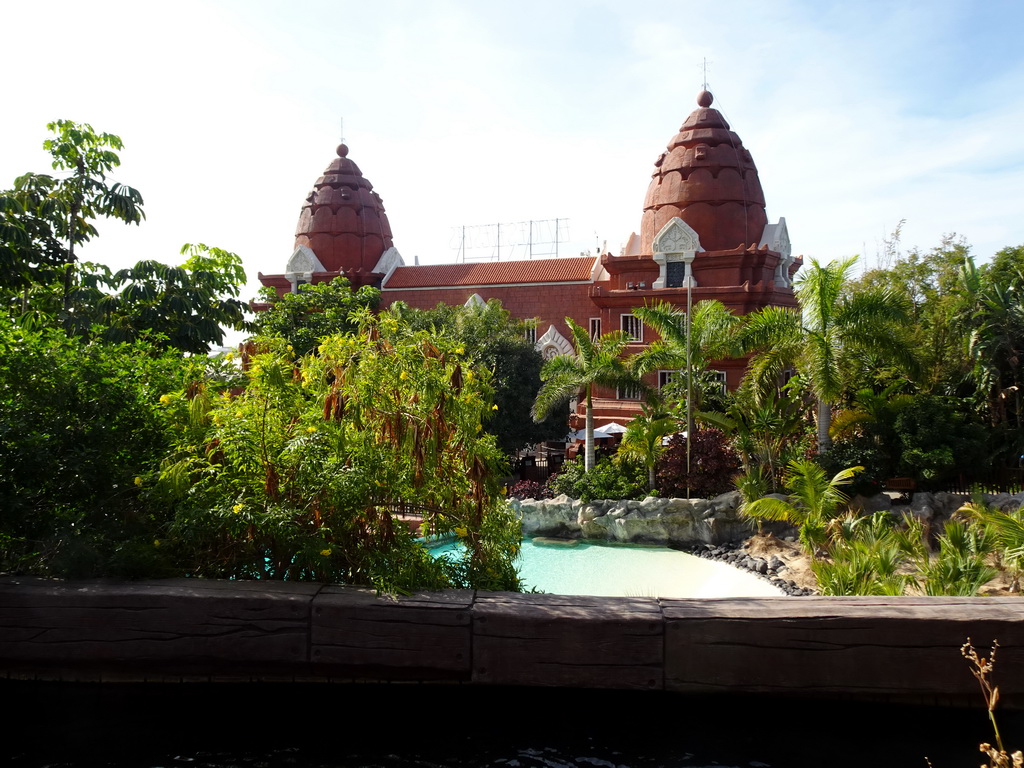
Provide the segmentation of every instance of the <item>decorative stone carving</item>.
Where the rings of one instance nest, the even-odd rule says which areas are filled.
[[[659,265],[659,276],[651,286],[655,289],[670,287],[683,287],[692,288],[698,286],[692,274],[692,265],[696,252],[702,250],[698,233],[679,217],[674,217],[663,227],[653,241],[653,260]],[[684,269],[682,277],[677,277],[677,269],[668,269],[670,264],[674,265],[682,262]]]
[[[793,262],[792,247],[785,218],[781,216],[778,223],[766,225],[762,239],[758,246],[762,247],[766,246],[771,250],[780,254],[781,258],[775,272],[774,279],[777,286],[782,287],[790,287],[789,269]]]
[[[326,271],[312,250],[308,246],[300,245],[295,248],[286,265],[286,277],[291,285],[291,291],[295,293],[298,285],[311,283],[313,273]]]
[[[541,354],[546,361],[561,354],[574,354],[574,349],[571,343],[552,325],[536,342],[536,348]]]
[[[373,272],[385,275],[385,279],[398,267],[405,266],[404,260],[397,249],[391,245],[382,255],[373,269]]]

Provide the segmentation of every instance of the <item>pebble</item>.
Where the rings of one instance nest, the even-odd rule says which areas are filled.
[[[791,580],[782,579],[778,575],[778,571],[785,567],[785,563],[778,557],[773,555],[769,560],[751,556],[742,550],[731,546],[701,544],[696,545],[688,551],[693,554],[706,559],[719,560],[740,569],[749,571],[764,578],[790,596],[798,597],[803,596],[810,596],[816,594],[813,590],[799,587]],[[792,541],[794,537],[787,537],[786,541]]]

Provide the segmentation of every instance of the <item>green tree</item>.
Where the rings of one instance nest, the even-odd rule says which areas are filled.
[[[116,576],[165,575],[166,554],[155,545],[168,518],[147,502],[145,479],[156,472],[172,441],[160,412],[159,397],[180,388],[193,364],[172,352],[163,354],[145,342],[115,345],[70,338],[60,329],[27,330],[0,314],[0,486],[0,570],[70,576]]]
[[[911,378],[917,389],[929,394],[948,395],[959,393],[970,372],[970,363],[965,353],[968,328],[961,316],[966,298],[960,274],[964,263],[970,256],[970,249],[964,239],[951,234],[944,236],[941,244],[927,251],[913,249],[901,255],[884,268],[871,270],[855,281],[850,281],[847,292],[851,296],[864,291],[888,291],[902,299],[909,313],[909,320],[904,330],[919,364],[915,369],[886,369],[887,360],[871,361],[870,380],[862,378],[857,384],[858,388],[884,386]]]
[[[891,291],[866,291],[844,296],[844,290],[857,256],[823,266],[812,258],[797,280],[796,291],[800,311],[771,306],[747,315],[740,335],[742,348],[753,355],[749,373],[758,388],[763,391],[775,386],[786,368],[793,365],[803,375],[817,401],[818,447],[824,453],[830,444],[831,409],[843,393],[848,382],[847,370],[856,367],[850,358],[859,353],[873,354],[896,363],[906,370],[913,370],[917,363],[899,331],[908,319],[906,302]]]
[[[656,484],[655,470],[659,458],[665,450],[664,439],[677,432],[680,426],[675,418],[661,413],[654,412],[640,414],[631,420],[623,437],[616,456],[616,461],[630,461],[638,463],[647,469],[648,477],[648,489],[654,492]]]
[[[451,341],[408,329],[396,313],[363,311],[358,318],[360,333],[325,337],[317,354],[296,358],[283,340],[269,341],[249,359],[245,391],[235,396],[214,393],[204,381],[194,383],[167,402],[168,415],[181,438],[162,473],[162,485],[175,509],[174,543],[195,572],[213,576],[303,579],[368,584],[387,591],[452,587],[519,589],[514,563],[521,534],[502,497],[499,479],[506,467],[492,437],[481,430],[483,417],[492,408],[488,371],[472,367]],[[415,541],[407,523],[411,514],[423,519],[418,531],[455,534],[467,547],[462,561],[435,560]]]
[[[155,261],[140,261],[133,266],[113,273],[101,265],[84,265],[80,293],[89,297],[79,300],[80,334],[88,335],[99,325],[102,338],[115,342],[148,338],[158,347],[175,349],[194,354],[206,354],[211,344],[222,344],[225,326],[238,330],[244,330],[248,306],[237,298],[245,282],[245,273],[237,254],[214,247],[186,244],[180,252],[189,256],[180,266],[171,266]]]
[[[380,291],[368,285],[353,291],[347,278],[338,277],[327,283],[299,285],[296,291],[278,296],[273,288],[266,287],[261,290],[262,305],[252,324],[256,337],[277,337],[286,339],[298,356],[315,351],[322,339],[328,336],[356,332],[358,325],[354,318],[362,309],[375,309],[379,303]]]
[[[567,317],[565,321],[571,333],[576,353],[572,355],[559,355],[546,362],[541,372],[542,386],[535,399],[531,412],[535,421],[540,421],[573,397],[581,395],[585,398],[586,413],[585,471],[590,471],[595,464],[593,405],[593,391],[595,386],[643,389],[639,376],[621,356],[630,340],[623,331],[613,331],[593,340],[587,331]]]
[[[692,383],[686,381],[687,357],[687,318],[685,312],[666,302],[657,302],[649,306],[634,308],[634,314],[659,334],[660,338],[637,356],[636,366],[639,373],[644,374],[660,369],[681,368],[677,379],[686,394],[693,393],[693,409],[706,408],[707,388],[698,385],[712,361],[732,356],[734,349],[734,333],[740,321],[725,305],[716,300],[699,301],[693,308],[690,325],[689,364]],[[687,432],[693,431],[692,418],[687,421]],[[714,380],[711,387],[720,388],[720,383]]]
[[[19,274],[23,277],[32,272],[45,279],[54,277],[52,271],[40,271],[39,267],[54,268],[59,262],[61,278],[59,287],[61,323],[71,326],[73,309],[72,297],[75,281],[76,249],[97,234],[94,221],[99,218],[111,218],[138,225],[144,217],[142,196],[134,188],[108,180],[107,176],[121,163],[116,151],[124,148],[121,139],[114,134],[96,133],[89,124],[60,120],[46,125],[53,135],[42,144],[52,157],[52,168],[67,175],[57,176],[28,173],[18,178],[4,205],[9,214],[24,216],[20,226],[12,223],[3,233],[6,258],[20,264]]]
[[[395,310],[415,329],[428,330],[435,335],[443,335],[457,342],[467,356],[490,370],[496,408],[485,421],[485,428],[496,436],[500,448],[507,454],[544,441],[564,438],[566,428],[565,419],[553,413],[539,423],[531,418],[530,408],[541,386],[540,372],[543,364],[542,356],[525,334],[531,323],[514,318],[495,298],[482,305],[456,306],[441,304],[430,310],[418,310],[403,306]]]

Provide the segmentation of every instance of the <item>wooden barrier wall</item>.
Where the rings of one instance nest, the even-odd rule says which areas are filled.
[[[451,591],[390,598],[363,589],[316,584],[174,580],[133,583],[64,582],[0,577],[0,677],[74,681],[425,681],[477,684],[785,695],[977,705],[979,689],[958,649],[969,636],[979,649],[999,640],[996,674],[1006,707],[1024,708],[1024,601],[1018,598],[804,598],[697,599],[614,598]]]

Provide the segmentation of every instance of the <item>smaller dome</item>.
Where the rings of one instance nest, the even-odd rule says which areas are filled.
[[[296,232],[295,248],[302,246],[311,249],[325,269],[331,272],[361,271],[371,273],[384,251],[393,246],[391,229],[381,199],[355,163],[348,157],[349,149],[343,142],[336,149],[337,158],[333,160],[315,184],[301,210]]]

